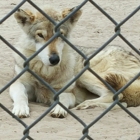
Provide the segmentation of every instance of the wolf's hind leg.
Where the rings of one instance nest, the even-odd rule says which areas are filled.
[[[80,110],[83,109],[92,108],[97,107],[108,108],[113,102],[113,93],[109,92],[111,93],[109,93],[104,96],[102,96],[96,99],[87,100],[77,106],[76,109]],[[121,93],[119,96],[119,100],[120,100],[124,97],[123,96]],[[116,105],[114,109],[117,108],[118,108]],[[124,104],[124,106],[128,106],[126,105]]]
[[[14,105],[12,112],[14,114],[21,118],[28,117],[29,115],[28,99],[28,98],[27,94],[26,89],[22,83],[18,81],[17,81],[11,85],[10,88],[10,95],[14,103],[13,105]]]
[[[114,102],[110,103],[93,103],[87,106],[85,105],[80,105],[76,107],[77,110],[90,109],[88,108],[100,107],[106,109],[112,105],[113,103]],[[116,104],[111,110],[118,109],[122,108],[120,106]],[[120,103],[125,107],[127,107],[127,103],[123,102],[124,103]]]

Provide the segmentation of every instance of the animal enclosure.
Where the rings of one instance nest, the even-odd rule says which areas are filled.
[[[89,61],[108,45],[114,43],[125,47],[125,49],[130,49],[140,60],[140,15],[140,8],[139,1],[133,1],[129,4],[128,0],[117,2],[111,2],[111,0],[107,0],[108,4],[105,2],[89,0],[79,0],[75,3],[74,0],[67,2],[58,3],[57,1],[40,1],[40,3],[34,0],[27,0],[19,1],[21,0],[6,1],[10,5],[10,10],[6,11],[6,8],[9,8],[8,6],[4,4],[4,0],[2,0],[0,5],[2,13],[0,17],[1,28],[0,26],[1,49],[0,58],[5,58],[1,60],[3,61],[10,60],[1,66],[1,73],[0,77],[1,81],[1,88],[0,92],[2,96],[0,98],[0,115],[1,113],[0,122],[1,127],[0,133],[4,139],[8,139],[12,140],[19,139],[23,140],[26,139],[32,140],[33,139],[48,139],[75,140],[79,139],[82,140],[87,139],[92,140],[94,139],[101,140],[105,139],[110,140],[118,139],[119,140],[126,139],[124,140],[140,139],[140,107],[132,108],[124,108],[118,100],[118,95],[132,83],[140,76],[140,72],[130,81],[122,88],[117,92],[112,88],[98,75],[89,67]],[[44,81],[35,73],[29,69],[29,62],[38,54],[36,53],[28,59],[15,49],[13,42],[16,42],[18,38],[19,32],[15,39],[14,36],[14,32],[17,32],[17,29],[14,24],[9,27],[13,17],[11,17],[16,10],[22,6],[27,5],[25,4],[31,5],[39,11],[48,19],[55,25],[55,32],[57,33],[60,26],[77,11],[83,7],[83,14],[85,11],[85,18],[88,14],[87,21],[83,19],[81,24],[79,20],[79,24],[73,34],[73,36],[78,39],[71,42],[67,40],[64,36],[61,36],[64,41],[85,59],[84,68],[77,76],[58,92],[55,92],[49,84]],[[59,95],[81,75],[85,70],[88,70],[92,73],[99,79],[111,90],[114,95],[114,101],[110,107],[106,110],[97,108],[93,109],[79,111],[75,110],[70,110],[63,106],[59,101]],[[8,99],[7,90],[11,84],[23,74],[27,71],[35,77],[43,84],[51,90],[55,95],[54,100],[56,101],[49,107],[45,107],[39,104],[37,108],[37,112],[31,112],[31,118],[27,119],[20,119],[10,112],[12,106],[9,106],[8,102],[13,103]],[[56,7],[59,3],[61,9],[64,5],[71,7],[76,5],[77,7],[63,20],[58,23],[56,23],[46,14],[37,6],[43,4],[53,3]],[[24,68],[20,74],[13,79],[13,72],[14,62],[11,55],[13,51],[21,56],[25,61]],[[68,111],[69,116],[63,120],[59,119],[50,118],[49,112],[58,104]],[[88,46],[95,45],[99,48],[89,57],[88,57],[81,51],[76,48],[75,43]],[[112,113],[111,108],[117,104],[121,107],[121,111],[117,111],[117,110]],[[125,122],[128,117],[128,121],[134,122],[132,126],[127,125]],[[86,33],[84,37],[84,32],[86,32],[86,28],[94,32],[94,34]],[[122,10],[117,16],[117,12],[112,14],[113,10],[112,9]],[[125,131],[124,133],[119,132],[128,127],[130,127],[129,132]],[[51,39],[45,44],[44,48],[53,40]],[[36,107],[37,105],[31,103],[31,109]],[[14,125],[15,122],[21,130],[19,131]],[[108,130],[107,125],[110,125],[112,129]],[[61,128],[62,124],[68,127]],[[124,8],[120,7],[118,6],[123,4]],[[97,24],[98,19],[100,21],[100,25]],[[5,134],[5,130],[9,132],[9,134]],[[89,115],[90,117],[86,119],[86,115]],[[129,6],[129,12],[126,10]],[[123,31],[124,28],[127,28],[127,30]],[[114,132],[119,129],[118,133]],[[86,24],[83,28],[82,24]],[[109,120],[113,117],[113,121]],[[130,129],[134,127],[134,131]],[[84,22],[91,22],[88,24]],[[11,28],[11,32],[10,30],[6,28]],[[39,130],[37,127],[39,123]],[[104,135],[98,136],[103,133]],[[88,6],[90,10],[88,12]],[[79,112],[82,112],[80,116]],[[12,128],[9,131],[8,128]],[[65,128],[68,131],[64,131]],[[21,134],[23,131],[23,137]],[[117,17],[112,16],[113,14]],[[130,5],[132,3],[132,8]],[[131,22],[128,24],[129,20]],[[118,17],[121,16],[121,19]],[[93,30],[95,26],[95,30]],[[93,45],[93,41],[95,41]],[[8,70],[10,67],[10,71]],[[37,113],[39,111],[40,114]],[[118,119],[119,121],[115,121]]]

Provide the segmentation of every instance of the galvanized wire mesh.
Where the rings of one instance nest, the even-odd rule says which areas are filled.
[[[27,71],[30,73],[54,93],[54,100],[55,102],[50,106],[48,110],[47,110],[37,119],[31,124],[29,126],[26,124],[19,118],[13,114],[2,104],[0,104],[0,107],[19,122],[19,123],[25,127],[25,129],[23,133],[24,135],[21,139],[21,140],[25,140],[27,137],[29,140],[33,140],[35,138],[32,138],[29,134],[30,129],[33,127],[44,117],[58,104],[61,106],[74,118],[84,127],[83,131],[83,135],[78,139],[83,140],[86,138],[90,140],[93,140],[89,134],[89,129],[97,122],[107,113],[117,104],[127,113],[138,123],[140,124],[140,119],[138,118],[120,103],[118,99],[118,95],[124,90],[140,76],[140,72],[130,81],[123,87],[118,91],[116,92],[111,86],[89,67],[89,61],[94,57],[118,36],[131,48],[139,55],[140,55],[140,51],[123,36],[120,29],[122,25],[126,22],[134,15],[140,10],[140,5],[133,11],[124,20],[119,23],[118,23],[108,14],[97,4],[92,0],[85,0],[71,12],[68,16],[58,23],[57,23],[43,11],[33,2],[30,0],[23,0],[8,14],[3,18],[0,20],[0,24],[1,24],[26,2],[30,4],[45,16],[51,22],[55,25],[55,35],[51,38],[44,44],[40,50],[35,53],[29,58],[28,59],[11,45],[2,35],[0,35],[0,39],[9,47],[21,57],[25,60],[24,65],[24,69],[14,78],[6,85],[0,90],[0,93],[2,93],[15,81],[23,74]],[[60,90],[57,92],[45,81],[29,68],[29,62],[40,52],[58,36],[59,36],[71,47],[85,59],[84,68],[65,86]],[[105,16],[115,25],[115,31],[114,35],[101,46],[89,57],[88,57],[74,45],[72,43],[59,33],[59,27],[67,20],[76,12],[85,5],[88,1],[95,7]],[[78,117],[71,111],[64,106],[64,105],[59,102],[59,95],[66,89],[82,75],[86,70],[88,70],[94,75],[114,93],[114,98],[113,96],[114,101],[110,107],[100,114],[97,118],[93,120],[90,124],[86,125],[86,123]],[[140,139],[139,137],[138,140]]]

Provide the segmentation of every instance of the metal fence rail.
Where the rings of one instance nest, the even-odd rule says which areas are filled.
[[[83,132],[83,136],[81,136],[80,140],[84,140],[86,138],[90,140],[91,140],[95,139],[90,137],[88,133],[91,126],[92,126],[98,121],[107,113],[117,104],[127,113],[136,121],[140,124],[140,119],[138,118],[133,114],[119,102],[118,97],[118,95],[140,76],[140,72],[130,81],[123,87],[118,91],[117,92],[105,81],[96,73],[89,67],[89,61],[95,56],[111,42],[118,36],[130,47],[139,55],[140,55],[140,51],[134,46],[121,34],[121,30],[120,29],[122,25],[126,22],[136,13],[140,10],[140,5],[129,15],[122,21],[118,23],[108,14],[98,5],[92,0],[85,0],[78,6],[65,18],[61,21],[62,22],[57,23],[52,19],[33,2],[34,1],[28,0],[23,0],[8,14],[0,20],[0,24],[1,24],[8,18],[18,9],[26,2],[30,3],[30,4],[45,16],[51,22],[55,25],[55,30],[56,34],[37,52],[27,59],[26,57],[17,50],[4,38],[3,38],[1,34],[0,38],[3,42],[15,52],[22,57],[25,61],[24,65],[24,69],[14,78],[6,85],[0,90],[0,93],[4,92],[7,88],[23,74],[27,71],[30,73],[55,94],[54,98],[55,102],[50,106],[48,110],[47,110],[37,119],[31,124],[29,126],[26,124],[20,119],[9,111],[4,105],[0,103],[0,107],[19,122],[19,123],[25,127],[25,129],[23,133],[24,135],[21,139],[21,140],[25,140],[27,137],[29,140],[33,140],[33,139],[29,134],[30,129],[33,127],[44,117],[58,104],[61,106],[72,116],[84,127]],[[58,36],[59,36],[71,47],[85,59],[84,67],[78,75],[74,78],[64,87],[59,91],[57,92],[47,83],[44,80],[31,70],[29,68],[29,62],[42,50],[57,37]],[[74,45],[63,36],[59,33],[59,27],[76,12],[87,3],[88,2],[89,2],[96,8],[105,16],[116,26],[114,31],[115,31],[114,35],[101,46],[89,57],[88,57],[83,53]],[[114,98],[113,96],[114,101],[110,107],[108,108],[103,112],[94,120],[88,125],[68,109],[62,104],[59,101],[59,95],[69,86],[84,73],[87,69],[88,70],[107,86],[114,94]],[[140,139],[139,137],[138,140]]]

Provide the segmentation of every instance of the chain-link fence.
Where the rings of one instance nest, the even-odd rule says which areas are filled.
[[[140,124],[140,119],[138,118],[126,108],[118,101],[118,95],[124,90],[140,76],[140,72],[130,81],[123,87],[118,91],[116,92],[111,86],[89,67],[89,61],[108,45],[111,42],[118,36],[131,48],[139,55],[140,55],[140,51],[134,46],[122,35],[121,30],[121,26],[140,10],[140,5],[129,15],[122,21],[119,24],[97,4],[92,0],[85,0],[78,6],[66,17],[61,21],[59,23],[55,23],[55,21],[51,18],[34,3],[33,1],[29,0],[23,0],[8,14],[3,18],[0,20],[0,24],[1,24],[6,20],[18,9],[26,2],[30,4],[45,16],[51,22],[55,25],[55,33],[59,32],[59,27],[75,13],[80,9],[88,2],[89,2],[95,7],[105,16],[115,25],[115,32],[113,36],[111,36],[109,40],[108,40],[100,47],[89,57],[88,57],[74,45],[68,40],[63,36],[60,37],[71,47],[85,59],[84,67],[78,75],[77,75],[64,87],[61,90],[57,92],[47,83],[40,77],[34,72],[29,68],[29,62],[40,52],[37,52],[34,54],[29,58],[28,59],[22,54],[12,45],[1,35],[0,38],[3,42],[15,52],[22,57],[25,61],[24,65],[24,69],[14,78],[6,85],[0,90],[0,93],[2,93],[15,81],[23,74],[27,71],[30,73],[43,84],[48,88],[55,94],[54,98],[55,102],[50,106],[48,110],[47,110],[37,119],[31,124],[29,126],[26,124],[19,118],[13,114],[2,104],[0,104],[0,107],[4,110],[21,124],[25,127],[25,129],[23,133],[25,135],[20,139],[22,140],[26,139],[33,140],[34,138],[30,135],[29,131],[43,118],[58,104],[64,108],[68,113],[80,123],[82,124],[84,128],[82,133],[84,134],[78,139],[83,140],[86,138],[90,140],[91,140],[95,139],[93,138],[89,135],[89,129],[97,122],[107,113],[117,104],[127,113],[138,123]],[[93,120],[90,124],[86,125],[86,123],[78,117],[71,111],[64,106],[64,105],[59,102],[59,95],[65,90],[83,74],[82,73],[87,70],[89,71],[94,75],[114,93],[114,98],[113,96],[114,101],[111,106],[101,113],[97,118]],[[56,33],[42,48],[43,49],[44,48],[51,43],[56,36],[55,37]],[[138,140],[140,139],[139,137]]]

